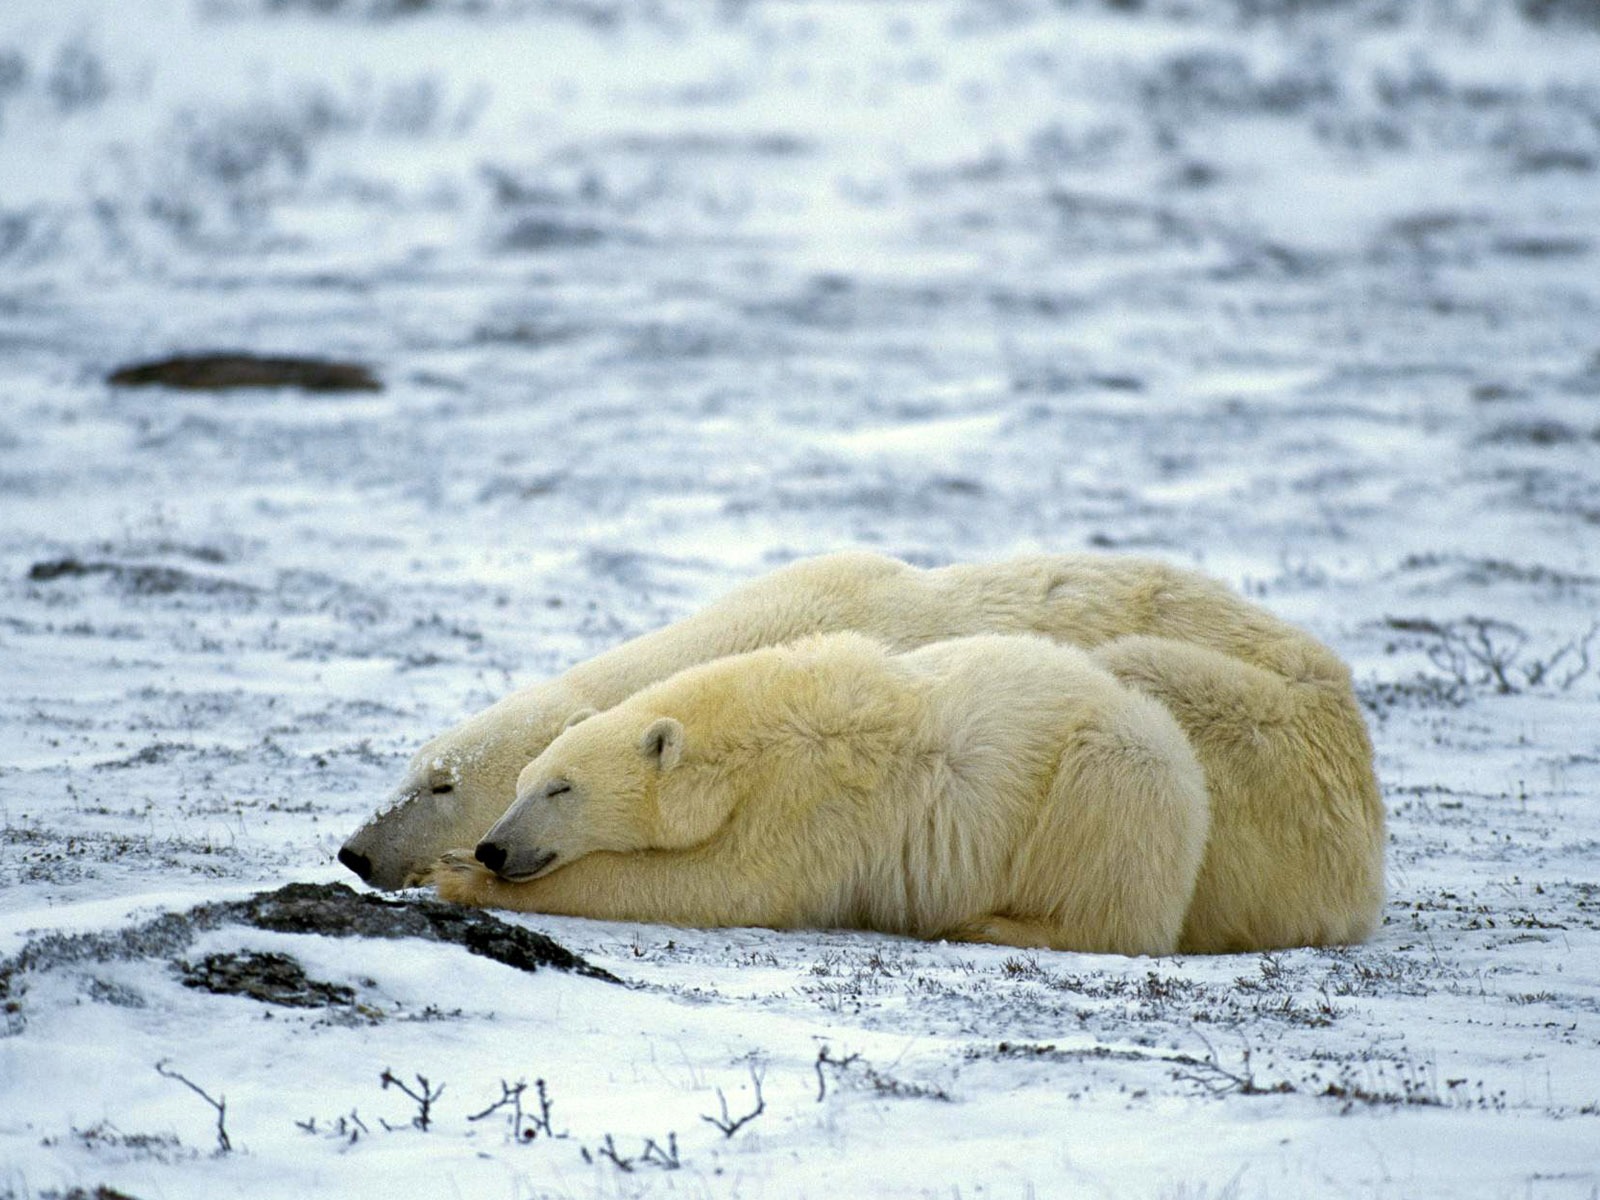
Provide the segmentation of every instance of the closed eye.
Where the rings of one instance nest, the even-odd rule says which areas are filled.
[[[546,786],[545,793],[546,798],[551,798],[568,793],[572,791],[572,786],[570,782],[562,780],[563,781],[555,781]]]

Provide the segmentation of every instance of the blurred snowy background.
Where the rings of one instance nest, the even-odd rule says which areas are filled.
[[[635,1196],[1596,1197],[1600,1184],[1600,7],[1588,0],[639,1],[557,0],[0,0],[0,1147],[0,1196]],[[522,917],[628,982],[517,972],[444,943],[339,940],[234,927],[121,937],[159,914],[296,880],[340,880],[332,855],[425,738],[505,692],[676,616],[794,555],[867,545],[927,563],[1045,551],[1134,551],[1206,568],[1329,641],[1354,664],[1392,814],[1391,903],[1380,935],[1357,950],[1145,962],[930,945],[860,935],[699,932]],[[111,387],[116,368],[169,354],[220,351],[319,356],[369,366],[383,390],[343,393]],[[193,987],[202,961],[258,963],[285,954],[316,1004],[296,1009]],[[539,1137],[472,1113],[539,1077],[556,1105]],[[446,1085],[425,1131],[381,1070]],[[204,1100],[153,1068],[160,1061],[227,1102],[228,1155]],[[765,1109],[729,1138],[700,1117],[753,1111],[758,1076]]]

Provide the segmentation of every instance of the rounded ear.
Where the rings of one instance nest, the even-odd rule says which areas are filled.
[[[677,765],[681,758],[685,737],[683,726],[678,720],[670,717],[660,717],[653,721],[645,730],[638,743],[640,751],[645,757],[652,760],[663,771],[670,770]]]
[[[584,707],[571,714],[563,724],[562,729],[564,731],[597,714],[598,710],[592,707]]]

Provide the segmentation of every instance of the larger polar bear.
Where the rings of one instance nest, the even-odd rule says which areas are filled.
[[[558,913],[703,926],[854,927],[911,935],[1123,954],[1167,954],[1177,950],[1204,853],[1209,815],[1204,773],[1181,729],[1163,706],[1117,680],[1085,652],[1032,637],[994,635],[948,641],[898,656],[859,634],[834,634],[693,667],[566,731],[519,777],[519,798],[478,847],[477,856],[498,866],[502,880],[458,854],[437,873],[438,892],[447,899]]]
[[[1381,894],[1382,819],[1366,733],[1344,665],[1318,642],[1204,575],[1147,559],[1101,555],[1043,556],[925,570],[871,552],[850,552],[803,560],[746,584],[694,615],[581,663],[559,678],[520,690],[421,747],[391,801],[349,838],[339,859],[377,888],[395,888],[424,880],[431,863],[447,849],[474,844],[512,803],[517,775],[575,717],[612,707],[635,692],[689,666],[818,633],[859,630],[901,651],[961,636],[985,633],[1034,633],[1068,644],[1093,648],[1133,634],[1161,638],[1213,652],[1278,678],[1281,697],[1269,714],[1268,728],[1289,730],[1291,739],[1241,736],[1232,753],[1248,762],[1240,777],[1272,782],[1274,811],[1304,810],[1310,819],[1327,807],[1330,788],[1363,812],[1373,844],[1350,874],[1371,876],[1365,889]],[[1302,740],[1326,742],[1327,769],[1306,775],[1293,752]],[[1221,738],[1252,718],[1230,716],[1215,733]],[[1136,660],[1125,669],[1148,676]]]

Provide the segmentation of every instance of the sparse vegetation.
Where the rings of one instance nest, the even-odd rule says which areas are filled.
[[[541,1136],[548,1138],[565,1138],[565,1134],[557,1134],[551,1123],[553,1103],[543,1079],[536,1079],[535,1084],[535,1101],[537,1112],[524,1112],[523,1096],[527,1086],[521,1079],[514,1085],[501,1082],[502,1096],[483,1110],[466,1118],[470,1122],[482,1121],[497,1112],[503,1112],[509,1126],[511,1140],[516,1141],[531,1141]]]
[[[1211,1097],[1218,1097],[1234,1094],[1249,1096],[1292,1093],[1297,1090],[1294,1085],[1283,1079],[1268,1083],[1258,1081],[1251,1067],[1252,1051],[1247,1044],[1241,1049],[1237,1068],[1224,1067],[1211,1043],[1205,1042],[1206,1053],[1201,1057],[1186,1055],[1175,1056],[1173,1062],[1180,1064],[1173,1069],[1173,1078],[1195,1084]]]
[[[420,1074],[415,1075],[416,1086],[415,1090],[385,1067],[380,1076],[382,1087],[385,1092],[392,1086],[415,1103],[418,1111],[410,1120],[411,1126],[422,1132],[428,1132],[433,1122],[432,1107],[445,1090],[445,1085],[432,1086],[428,1078]],[[386,1122],[381,1122],[387,1130],[394,1128]]]
[[[216,1114],[216,1126],[217,1154],[224,1155],[231,1153],[233,1148],[226,1126],[226,1097],[212,1097],[209,1093],[182,1074],[172,1069],[163,1061],[155,1064],[155,1071],[165,1078],[173,1080],[183,1085],[213,1108]]]
[[[75,1127],[70,1131],[73,1142],[92,1154],[107,1153],[137,1161],[146,1160],[162,1163],[176,1163],[197,1157],[197,1151],[185,1145],[175,1133],[126,1133],[109,1121],[101,1121],[84,1128]],[[54,1139],[46,1138],[44,1145],[54,1145]]]
[[[608,1161],[623,1173],[632,1173],[637,1165],[645,1165],[658,1167],[664,1170],[677,1170],[682,1166],[675,1133],[668,1133],[665,1146],[650,1138],[645,1139],[639,1154],[629,1157],[625,1156],[618,1150],[613,1135],[607,1133],[595,1149],[584,1148],[581,1153],[585,1162]]]
[[[953,1098],[943,1087],[933,1084],[904,1081],[876,1068],[858,1053],[852,1053],[840,1058],[835,1058],[825,1045],[818,1053],[814,1068],[818,1084],[817,1099],[819,1103],[827,1097],[827,1077],[825,1068],[833,1073],[833,1078],[883,1097],[948,1101]]]
[[[754,1095],[754,1106],[749,1112],[737,1117],[730,1116],[727,1100],[721,1088],[716,1089],[720,1112],[718,1116],[702,1115],[702,1119],[713,1126],[727,1138],[732,1138],[738,1131],[767,1111],[762,1089],[763,1072],[751,1065],[750,1080]]]
[[[1540,690],[1566,693],[1592,673],[1594,644],[1600,633],[1600,621],[1590,625],[1585,633],[1536,650],[1531,634],[1511,622],[1474,616],[1445,623],[1426,618],[1386,618],[1384,625],[1391,635],[1390,654],[1403,647],[1419,647],[1435,670],[1433,675],[1419,675],[1409,682],[1370,684],[1361,692],[1368,707],[1380,713],[1405,697],[1457,707],[1475,694],[1511,695]]]
[[[298,1128],[311,1135],[324,1137],[351,1145],[358,1143],[362,1138],[371,1136],[371,1130],[360,1117],[357,1109],[352,1109],[350,1113],[336,1117],[330,1121],[320,1121],[314,1116],[295,1123]]]

